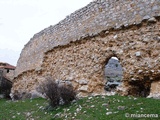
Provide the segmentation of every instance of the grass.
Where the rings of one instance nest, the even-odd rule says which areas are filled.
[[[47,106],[47,102],[46,100],[41,98],[30,100],[30,99],[23,101],[19,101],[15,102],[11,101],[7,101],[3,99],[0,100],[0,120],[31,120],[84,120],[152,120],[156,120],[160,119],[160,101],[155,99],[147,98],[141,98],[127,97],[115,95],[116,96],[104,96],[88,97],[79,99],[77,102],[70,104],[72,105],[61,106],[56,108],[52,111],[47,111],[43,109]],[[152,117],[154,116],[148,117],[139,117],[140,114],[146,115],[149,114],[154,114],[158,115],[158,118]],[[138,116],[131,117],[131,113],[132,114],[136,114]],[[126,117],[125,115],[129,115],[130,117]]]

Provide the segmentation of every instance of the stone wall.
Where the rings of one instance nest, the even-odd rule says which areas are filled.
[[[17,64],[15,80],[12,90],[12,94],[18,94],[27,93],[35,90],[39,83],[47,76],[52,76],[55,80],[59,80],[73,85],[78,92],[80,96],[83,96],[91,94],[100,94],[104,93],[104,69],[105,65],[110,58],[114,56],[118,58],[123,68],[123,85],[119,91],[122,94],[129,94],[143,96],[148,96],[146,95],[155,96],[160,95],[159,91],[160,89],[160,47],[160,0],[130,0],[132,1],[124,0],[98,0],[92,2],[85,7],[73,13],[60,22],[56,26],[51,26],[34,35],[34,37],[24,46]]]

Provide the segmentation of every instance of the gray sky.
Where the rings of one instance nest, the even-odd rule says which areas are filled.
[[[81,8],[85,6],[90,2],[93,0],[0,0],[0,62],[7,62],[11,64],[16,65],[20,53],[25,44],[32,38],[34,34],[51,25],[54,25],[64,18],[68,15],[72,13],[76,10]]]

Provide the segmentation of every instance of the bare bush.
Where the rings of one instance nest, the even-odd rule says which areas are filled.
[[[49,101],[49,105],[54,108],[55,107],[62,104],[68,104],[73,100],[76,98],[76,94],[73,89],[73,87],[61,86],[60,86],[56,83],[51,78],[47,78],[45,82],[44,82],[40,85],[39,86],[37,89],[37,91],[43,94]]]
[[[64,104],[68,104],[75,99],[77,98],[75,98],[76,94],[75,91],[74,91],[72,86],[60,86],[59,89],[60,95],[64,103]]]
[[[43,83],[40,85],[38,89],[39,89],[39,93],[40,92],[44,95],[45,95],[46,98],[50,100],[49,101],[50,106],[55,107],[59,105],[60,98],[60,94],[58,89],[58,85],[52,80],[48,78],[45,82],[46,83]]]

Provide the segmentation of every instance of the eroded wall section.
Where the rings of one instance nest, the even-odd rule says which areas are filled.
[[[80,93],[78,94],[82,96],[94,94],[100,94],[104,93],[104,68],[107,60],[109,60],[112,56],[116,56],[119,60],[123,68],[123,90],[121,90],[122,94],[128,95],[129,94],[142,96],[146,96],[150,94],[158,95],[160,88],[159,83],[160,79],[160,53],[160,42],[159,33],[160,23],[157,18],[156,23],[143,22],[140,26],[131,26],[128,28],[120,30],[111,30],[94,37],[89,37],[83,40],[75,42],[69,44],[64,46],[58,47],[45,53],[43,63],[40,70],[29,71],[15,79],[17,80],[14,85],[15,85],[13,90],[21,93],[34,91],[38,85],[45,76],[52,76],[56,80],[61,80],[73,85],[76,90]]]

